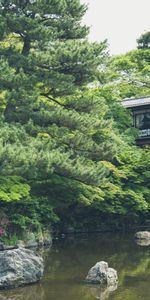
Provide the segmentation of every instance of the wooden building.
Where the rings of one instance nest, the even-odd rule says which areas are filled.
[[[123,107],[124,107],[131,110],[133,115],[133,126],[139,129],[139,136],[137,140],[137,144],[140,145],[150,145],[150,96],[146,96],[148,97],[144,97],[133,99],[129,99],[122,101],[122,103]]]

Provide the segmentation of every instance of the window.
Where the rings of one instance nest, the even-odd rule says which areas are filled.
[[[135,127],[142,130],[146,129],[150,129],[150,112],[146,112],[148,113],[140,113],[135,115]]]

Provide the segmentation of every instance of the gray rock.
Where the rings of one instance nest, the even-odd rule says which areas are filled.
[[[150,240],[144,239],[136,239],[136,244],[140,246],[150,246]]]
[[[108,263],[103,261],[99,261],[101,262],[97,262],[89,271],[85,281],[88,283],[92,283],[97,284],[106,285],[108,286],[115,285],[118,281],[117,271],[114,269],[108,267]]]
[[[26,235],[25,244],[26,248],[34,248],[38,247],[38,244],[36,240],[35,234],[32,232],[28,232]]]
[[[45,246],[51,246],[52,244],[52,237],[50,233],[48,232],[44,232],[43,235],[43,242]]]
[[[25,248],[25,242],[22,240],[18,240],[17,245],[16,244],[17,248]]]
[[[150,232],[148,231],[140,231],[135,234],[135,239],[139,239],[150,240]]]
[[[51,246],[52,244],[52,239],[44,239],[44,246]]]
[[[0,251],[3,251],[5,248],[4,244],[1,242],[0,243]]]
[[[38,247],[43,247],[44,245],[44,243],[43,232],[41,231],[37,233],[36,238],[36,242],[38,243]]]
[[[13,245],[4,245],[4,250],[12,250],[17,248],[17,246]]]
[[[44,242],[43,239],[41,239],[37,241],[39,247],[43,247],[44,246]]]
[[[30,241],[27,241],[25,246],[27,247],[25,248],[37,248],[38,247],[38,243],[34,240],[29,240]]]
[[[0,253],[0,289],[7,289],[25,285],[28,284],[34,283],[40,280],[43,274],[43,259],[32,251],[28,249],[20,248],[19,249],[2,251]]]

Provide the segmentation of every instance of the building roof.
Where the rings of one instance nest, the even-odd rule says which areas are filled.
[[[122,103],[123,107],[127,108],[131,108],[143,106],[150,105],[150,96],[146,96],[146,97],[135,98],[127,99],[123,100]]]

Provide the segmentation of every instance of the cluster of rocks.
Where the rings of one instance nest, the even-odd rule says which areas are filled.
[[[42,278],[43,274],[44,266],[42,257],[30,249],[31,248],[35,249],[41,247],[50,247],[52,244],[52,240],[51,236],[49,232],[45,232],[36,237],[32,232],[26,234],[26,238],[23,240],[18,240],[15,245],[5,245],[4,243],[0,243],[0,289],[8,289],[26,285],[37,282]]]
[[[115,290],[117,288],[117,284],[118,280],[117,272],[115,269],[111,268],[108,267],[108,263],[103,261],[99,261],[101,262],[97,262],[89,271],[87,277],[86,276],[85,282],[91,284],[98,284],[102,287],[104,287],[104,294],[107,290],[108,291],[109,286],[111,291]],[[145,246],[150,245],[150,232],[148,231],[140,231],[135,234],[135,238],[138,245]]]
[[[52,238],[50,233],[48,232],[41,233],[37,236],[35,236],[35,234],[31,232],[32,233],[27,233],[25,239],[23,240],[18,240],[16,244],[10,246],[3,243],[0,243],[0,251],[8,250],[12,250],[18,248],[33,248],[46,247],[50,247],[52,244]]]
[[[29,236],[27,236],[25,240],[18,240],[17,245],[18,247],[33,248],[48,246],[51,246],[52,244],[52,239],[51,235],[47,232],[43,233],[42,235],[42,232],[39,236],[35,237],[34,233],[30,233]]]
[[[22,240],[18,241],[17,245],[13,246],[6,246],[1,243],[0,246],[0,289],[7,289],[21,286],[37,282],[42,278],[43,274],[44,266],[42,257],[41,257],[30,249],[25,249],[28,248],[46,246],[50,246],[52,243],[52,239],[49,233],[44,234],[40,235],[37,239],[33,233],[24,241]],[[101,296],[104,296],[115,290],[117,287],[118,279],[117,272],[114,268],[109,268],[108,263],[104,261],[100,261],[95,264],[89,271],[85,280],[86,283],[91,284],[98,284],[101,288],[99,292]],[[150,232],[146,231],[140,231],[135,234],[135,238],[138,243],[149,245],[150,243]]]

